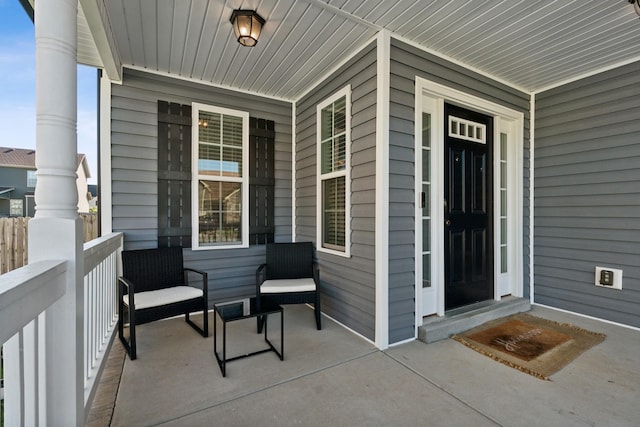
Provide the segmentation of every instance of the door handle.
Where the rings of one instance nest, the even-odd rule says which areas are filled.
[[[445,222],[445,226],[447,227],[451,226],[451,221],[448,219],[446,219]]]

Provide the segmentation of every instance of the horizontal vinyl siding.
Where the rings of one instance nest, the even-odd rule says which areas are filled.
[[[351,230],[351,259],[315,251],[319,262],[323,291],[322,311],[371,340],[375,338],[375,174],[376,56],[375,43],[370,45],[318,87],[304,97],[296,106],[296,237],[298,241],[316,241],[316,108],[319,103],[347,85],[351,84],[351,126]]]
[[[125,70],[123,85],[112,85],[112,178],[113,230],[125,232],[125,249],[157,248],[157,100],[188,104],[196,102],[222,107],[246,111],[253,117],[275,121],[276,138],[275,143],[275,241],[291,241],[291,104],[137,71]],[[264,260],[264,246],[252,246],[247,249],[185,251],[185,263],[190,267],[201,269],[209,273],[209,299],[214,302],[255,293],[255,270]]]
[[[526,296],[529,288],[529,199],[529,99],[528,95],[392,38],[391,42],[390,135],[390,199],[389,287],[390,343],[413,337],[415,333],[415,241],[415,152],[414,128],[415,108],[415,77],[420,77],[507,107],[525,114],[524,145],[524,181],[523,185],[524,205],[523,217],[524,231],[524,263],[523,285]]]
[[[640,96],[640,63],[635,63],[541,93],[536,96],[535,191],[535,302],[634,326],[640,327],[640,201]],[[594,286],[596,266],[623,269],[623,291]]]

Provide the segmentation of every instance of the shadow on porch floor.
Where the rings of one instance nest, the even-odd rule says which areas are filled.
[[[542,381],[493,361],[452,340],[445,340],[430,344],[414,341],[382,352],[327,318],[323,319],[323,331],[316,331],[311,310],[304,306],[285,306],[285,360],[281,362],[274,353],[267,353],[228,363],[226,379],[222,377],[213,355],[213,340],[200,338],[182,319],[173,319],[140,326],[137,361],[125,359],[111,426],[169,425],[272,426],[306,425],[427,425],[434,426],[469,425],[538,426],[561,425],[637,426],[640,416],[640,332],[535,306],[532,314],[608,334],[605,342],[589,350],[552,377],[552,381]],[[255,334],[255,319],[249,319],[228,325],[229,356],[263,348],[262,336]],[[279,343],[279,319],[270,319],[270,338]]]

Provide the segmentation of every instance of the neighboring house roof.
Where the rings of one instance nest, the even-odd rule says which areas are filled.
[[[0,167],[12,167],[28,169],[36,169],[35,160],[36,151],[32,149],[28,149],[5,147],[0,147]],[[77,166],[82,165],[85,173],[86,177],[91,177],[85,154],[78,153],[77,156]]]
[[[25,168],[35,169],[35,150],[31,149],[25,149],[5,147],[0,147],[0,166],[18,167]]]

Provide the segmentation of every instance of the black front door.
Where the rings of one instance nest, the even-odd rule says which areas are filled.
[[[491,117],[445,103],[445,204],[444,208],[445,228],[445,306],[447,310],[492,298],[494,293],[493,272],[492,206],[493,202],[492,186],[493,130],[493,121]]]

